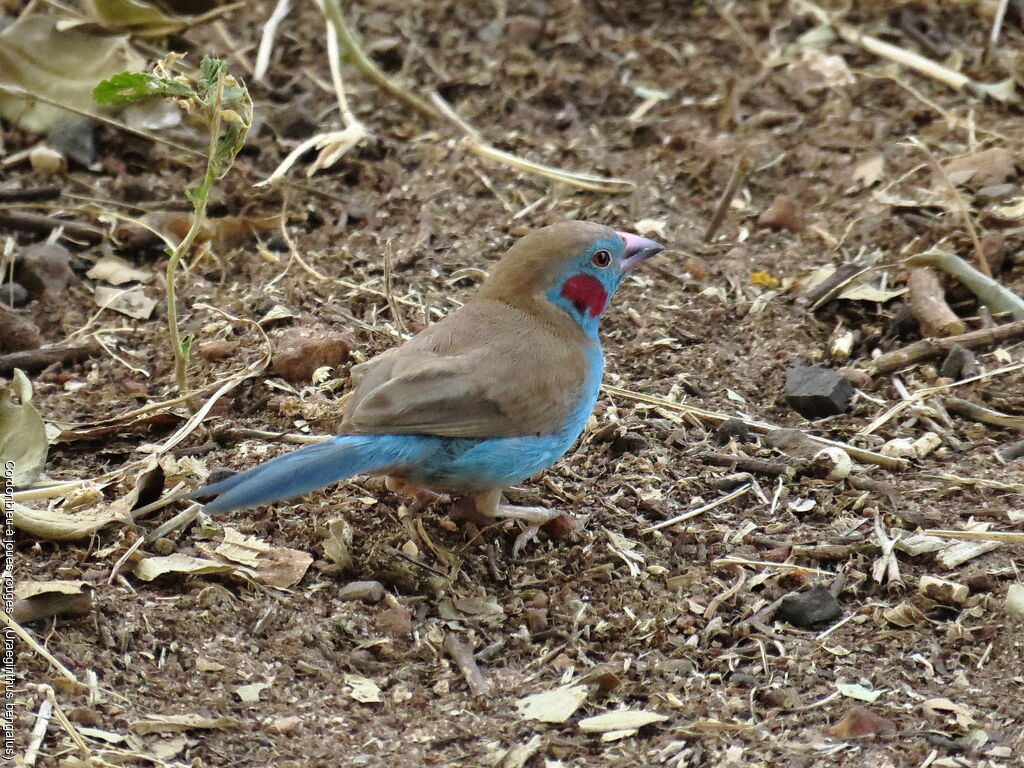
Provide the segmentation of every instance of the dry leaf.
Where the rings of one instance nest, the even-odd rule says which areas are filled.
[[[155,733],[162,733],[181,732],[196,729],[217,729],[230,728],[236,726],[236,721],[230,717],[224,716],[213,718],[208,718],[195,714],[187,714],[185,715],[147,715],[145,720],[136,721],[129,724],[129,730],[138,735],[145,735]]]
[[[588,694],[588,685],[574,685],[559,688],[549,691],[526,696],[515,702],[521,718],[551,723],[561,723],[568,720],[585,700]]]
[[[158,301],[147,296],[141,288],[121,289],[109,286],[96,286],[94,290],[94,300],[97,306],[111,309],[135,319],[145,320],[150,317]]]
[[[857,683],[841,683],[836,683],[837,690],[843,695],[850,698],[871,703],[875,702],[881,695],[882,691],[867,688]]]
[[[880,716],[863,707],[853,706],[844,717],[826,732],[836,738],[845,739],[861,737],[883,733],[888,733],[896,730],[895,724],[890,720]]]
[[[1004,605],[1004,612],[1014,619],[1024,621],[1024,584],[1011,584],[1008,589]]]
[[[93,586],[86,581],[20,581],[16,583],[14,590],[15,601],[10,609],[11,618],[18,623],[23,624],[57,616],[80,616],[89,614],[92,609],[91,592]]]
[[[353,562],[350,552],[353,540],[352,528],[345,519],[338,518],[328,522],[328,531],[323,544],[325,556],[343,570],[347,570],[353,568]]]
[[[916,607],[908,603],[902,603],[894,607],[883,611],[883,616],[886,620],[895,625],[904,628],[918,625],[927,621],[925,615]]]
[[[238,566],[216,561],[194,557],[180,553],[175,553],[167,556],[145,558],[137,563],[133,571],[136,576],[145,581],[150,581],[167,574],[177,574],[200,575],[223,573],[244,573],[250,576],[254,575],[251,570]]]
[[[87,537],[106,525],[116,522],[131,523],[131,516],[117,504],[103,504],[85,509],[79,509],[72,512],[60,510],[56,508],[34,509],[26,507],[16,502],[12,502],[12,521],[15,527],[37,538],[56,541],[71,541]]]
[[[921,705],[926,716],[938,719],[944,717],[946,712],[952,714],[955,718],[957,725],[964,728],[970,727],[975,721],[971,715],[969,708],[963,705],[957,704],[947,698],[934,698],[923,701]]]
[[[346,674],[343,682],[351,688],[350,694],[353,699],[362,703],[380,703],[383,701],[380,690],[376,683],[372,680],[356,674]]]
[[[12,482],[15,487],[26,486],[36,479],[44,467],[48,450],[48,443],[44,421],[31,402],[33,391],[29,380],[22,370],[14,369],[12,383],[0,390],[0,466],[13,466]]]
[[[59,15],[24,14],[0,33],[0,72],[5,83],[87,112],[97,111],[92,96],[94,85],[120,71],[139,68],[142,63],[130,50],[127,36],[98,35],[78,28],[61,28]],[[68,118],[68,111],[41,102],[2,95],[0,99],[0,116],[14,122],[23,129],[38,134],[48,134],[54,126]]]
[[[669,719],[667,716],[646,710],[636,710],[622,709],[583,719],[578,723],[582,731],[589,733],[602,733],[631,730],[636,730],[646,725],[665,721]]]
[[[1013,153],[1004,148],[996,147],[951,160],[943,165],[943,169],[951,182],[956,185],[966,185],[975,189],[1003,183],[1015,173]],[[939,177],[935,184],[941,186],[946,183]]]
[[[852,180],[854,184],[861,188],[866,188],[874,185],[881,179],[884,173],[885,160],[883,155],[875,155],[860,163],[854,168],[852,175]]]
[[[242,702],[249,703],[254,703],[259,701],[261,692],[270,687],[270,683],[259,682],[240,686],[235,689],[236,694]]]
[[[115,286],[131,282],[140,282],[145,283],[153,279],[153,272],[137,268],[125,260],[115,256],[107,256],[100,259],[85,275],[91,279],[103,280]]]
[[[313,561],[312,555],[300,550],[275,547],[253,536],[248,536],[229,526],[224,527],[224,541],[213,551],[217,556],[246,566],[255,570],[257,579],[269,585],[284,588],[292,586],[300,581]]]

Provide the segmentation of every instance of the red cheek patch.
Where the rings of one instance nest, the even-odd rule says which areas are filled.
[[[561,296],[571,302],[581,314],[587,314],[592,317],[598,316],[603,310],[607,302],[607,293],[599,280],[591,275],[583,273],[575,275],[566,280],[561,289]]]

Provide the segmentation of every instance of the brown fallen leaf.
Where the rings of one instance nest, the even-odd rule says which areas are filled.
[[[964,185],[975,189],[1003,183],[1014,174],[1014,154],[1009,150],[1000,146],[977,152],[948,161],[942,167],[946,175],[954,185]],[[944,180],[936,178],[936,184],[940,186],[944,185]]]
[[[155,733],[162,733],[179,732],[196,729],[222,729],[235,727],[237,723],[233,718],[225,716],[209,718],[196,714],[187,714],[183,715],[147,715],[146,719],[129,723],[129,730],[138,735],[143,735]]]
[[[11,609],[11,618],[19,625],[57,616],[79,616],[86,615],[92,610],[91,585],[86,581],[21,581],[16,584],[14,591],[15,601]]]
[[[847,712],[835,725],[828,729],[827,733],[836,738],[845,739],[861,737],[896,731],[896,725],[890,720],[874,713],[865,707],[853,706]]]

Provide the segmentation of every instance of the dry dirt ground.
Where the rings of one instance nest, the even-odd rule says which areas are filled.
[[[784,401],[785,368],[795,361],[842,367],[830,357],[830,340],[846,328],[857,332],[850,368],[921,338],[900,302],[833,300],[812,311],[795,281],[818,267],[869,259],[887,265],[937,244],[970,260],[974,246],[960,204],[997,263],[997,280],[1024,294],[1021,221],[993,211],[1020,195],[1017,186],[989,198],[967,183],[953,197],[914,137],[940,162],[995,146],[1024,159],[1020,103],[986,101],[880,60],[853,43],[834,42],[851,75],[829,86],[794,44],[814,23],[785,2],[626,3],[553,0],[400,3],[384,0],[346,8],[375,62],[420,93],[434,87],[490,142],[534,161],[636,181],[635,193],[615,196],[555,185],[469,155],[446,126],[427,122],[345,67],[351,107],[373,136],[327,170],[305,179],[306,155],[286,185],[254,188],[302,138],[339,124],[317,9],[301,2],[282,23],[266,81],[252,85],[257,125],[233,169],[214,189],[213,216],[283,217],[301,264],[278,230],[213,245],[177,283],[184,328],[201,342],[229,341],[190,366],[206,397],[227,377],[264,356],[266,342],[251,324],[279,304],[292,316],[264,324],[272,336],[291,325],[348,333],[352,356],[320,383],[291,384],[264,368],[228,392],[174,454],[200,471],[244,468],[291,446],[238,428],[323,435],[336,427],[351,364],[395,345],[400,327],[452,310],[517,234],[549,222],[578,217],[655,233],[670,249],[624,285],[603,323],[608,385],[876,449],[892,438],[917,439],[938,425],[945,443],[900,473],[859,461],[853,475],[876,483],[754,474],[759,488],[655,533],[649,526],[715,500],[737,487],[702,455],[731,452],[780,462],[785,454],[756,442],[720,444],[714,422],[622,394],[602,394],[588,432],[561,462],[509,495],[516,501],[558,505],[582,522],[569,536],[536,542],[513,561],[514,527],[453,522],[440,502],[416,524],[399,513],[402,500],[373,480],[357,479],[292,503],[200,520],[135,553],[207,556],[229,527],[314,559],[301,581],[286,590],[225,574],[139,578],[130,559],[109,583],[116,562],[136,540],[184,509],[182,502],[78,541],[59,543],[18,535],[17,580],[82,579],[94,586],[89,614],[38,621],[25,628],[82,681],[94,670],[100,697],[66,685],[39,654],[18,645],[17,752],[24,755],[47,681],[75,729],[98,728],[124,740],[83,737],[95,765],[320,766],[976,766],[1024,765],[1024,639],[1003,603],[1024,562],[1019,544],[1004,544],[954,567],[891,547],[892,540],[928,528],[1020,530],[1024,465],[993,456],[1020,432],[910,408],[861,435],[902,396],[936,384],[938,357],[863,380],[847,414],[810,422]],[[35,403],[44,418],[70,430],[174,396],[160,280],[143,289],[159,303],[148,321],[96,310],[88,269],[109,249],[158,275],[167,262],[159,248],[128,249],[107,238],[97,246],[69,243],[76,278],[60,301],[34,301],[26,311],[52,345],[89,324],[115,353],[35,373]],[[984,55],[994,5],[936,2],[854,3],[846,21],[901,47],[945,60],[983,83],[1020,75],[1024,46],[1019,5],[1012,2],[997,48]],[[97,130],[99,170],[76,167],[56,179],[68,196],[49,205],[88,222],[87,204],[129,215],[178,209],[201,165],[173,150],[104,126]],[[45,474],[56,481],[93,478],[140,459],[182,423],[177,415],[52,444]],[[259,1],[228,13],[220,23],[187,30],[162,49],[223,55],[244,78],[272,5]],[[938,391],[1018,416],[1024,412],[1024,371],[996,372],[1024,360],[1021,344],[1010,341],[977,349],[981,380]],[[841,614],[804,629],[774,616],[774,602],[819,583],[836,593]],[[565,685],[587,697],[563,723],[524,718],[517,701]],[[626,708],[664,716],[618,738],[583,731],[580,720]],[[78,766],[82,755],[54,714],[35,764]],[[221,727],[151,734],[137,724],[152,715],[197,715]],[[711,244],[701,239],[738,164],[745,172]],[[380,602],[342,601],[338,593],[355,580],[379,580],[387,594]],[[969,586],[967,598],[919,593],[926,574]],[[984,323],[970,295],[951,287],[950,301],[972,330]],[[324,542],[339,518],[351,535],[347,568]],[[21,165],[5,172],[5,190],[53,184]],[[757,221],[780,193],[796,203],[772,228]],[[5,124],[7,154],[39,140]],[[384,297],[384,253],[393,255],[392,308]],[[167,135],[201,148],[201,133],[180,127]],[[1024,177],[1011,160],[997,184],[1019,185]],[[886,271],[887,288],[903,288],[905,269]],[[35,236],[6,229],[17,252]],[[107,502],[126,495],[130,482],[106,487]],[[476,673],[461,670],[459,647],[475,658]]]

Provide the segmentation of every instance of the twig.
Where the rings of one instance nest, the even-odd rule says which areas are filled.
[[[1006,83],[985,84],[977,82],[957,71],[936,62],[928,58],[885,42],[880,39],[863,33],[851,25],[833,20],[825,10],[807,0],[795,0],[796,4],[817,19],[821,23],[832,27],[842,39],[875,55],[898,63],[957,90],[970,89],[1002,101],[1009,101],[1012,97],[1012,80],[1008,89]]]
[[[65,220],[43,215],[16,210],[2,210],[0,214],[0,226],[7,226],[13,229],[47,235],[57,229],[63,229],[64,234],[73,239],[78,239],[91,244],[99,243],[107,236],[105,230],[86,223]]]
[[[259,82],[264,78],[269,67],[270,59],[273,50],[277,29],[279,25],[287,15],[291,7],[291,0],[279,0],[264,26],[259,46],[252,76],[255,81]]]
[[[717,424],[738,417],[683,404],[659,397],[635,392],[606,384],[602,386],[602,391],[611,395],[656,406],[671,411],[691,416],[701,422]],[[900,471],[910,466],[907,460],[887,456],[823,437],[804,433],[807,438],[822,445],[833,446],[843,449],[854,459],[860,462],[874,464],[893,471]],[[761,433],[765,433],[780,429],[776,426],[768,423],[745,419],[740,419],[749,428]]]
[[[88,760],[91,753],[78,731],[65,714],[56,699],[54,689],[49,685],[45,685],[41,687],[45,689],[47,700],[52,705],[53,711],[59,721],[78,749],[83,760]]]
[[[55,185],[35,188],[19,189],[8,189],[0,190],[0,203],[43,201],[56,199],[60,197],[63,191],[62,187]]]
[[[932,250],[906,258],[901,264],[912,266],[930,266],[940,269],[954,277],[967,288],[991,311],[997,313],[1008,313],[1016,320],[1024,320],[1024,299],[991,277],[979,271],[955,254]]]
[[[963,334],[966,330],[966,324],[953,311],[945,301],[944,292],[935,273],[929,267],[917,267],[910,270],[907,281],[911,312],[921,325],[922,335],[929,337],[938,336],[949,336]]]
[[[403,336],[407,337],[410,335],[409,330],[399,310],[398,305],[394,297],[392,287],[393,276],[392,259],[392,248],[390,240],[385,245],[383,256],[384,284],[384,291],[387,297],[387,302],[391,312],[393,321]]]
[[[1008,0],[1000,0],[994,18],[988,41],[988,48],[989,52],[996,47],[1000,35],[1008,5]]]
[[[548,178],[593,191],[609,193],[631,193],[636,186],[630,181],[587,174],[573,173],[524,159],[494,147],[483,141],[479,133],[456,115],[449,105],[437,94],[433,94],[430,101],[401,86],[382,71],[366,54],[355,34],[345,20],[338,0],[317,0],[336,33],[339,43],[350,62],[365,76],[382,90],[430,120],[448,123],[464,135],[462,143],[468,150],[486,159],[513,167],[518,170]]]
[[[485,696],[490,694],[492,686],[490,681],[484,678],[476,662],[471,648],[462,642],[453,633],[446,633],[443,643],[445,649],[457,664],[469,687],[472,696]]]
[[[741,155],[736,161],[726,186],[718,201],[713,215],[704,234],[703,242],[711,242],[725,218],[731,204],[749,169],[749,158],[745,155]]]
[[[74,363],[98,356],[103,348],[97,343],[88,343],[80,345],[48,347],[34,350],[28,350],[10,353],[0,356],[0,376],[9,376],[16,367],[30,373],[38,372],[55,363]]]
[[[875,374],[888,374],[913,363],[945,354],[954,346],[958,344],[967,349],[972,349],[1024,336],[1024,319],[991,328],[972,331],[956,336],[923,339],[898,350],[881,355],[870,363],[869,368]]]
[[[38,755],[39,749],[44,739],[51,715],[54,706],[48,698],[41,701],[36,717],[36,721],[32,731],[31,738],[23,758],[23,764],[29,767],[34,766]]]
[[[1024,533],[1018,532],[994,531],[968,531],[941,529],[927,529],[921,532],[924,535],[971,541],[998,542],[1012,544],[1024,544]]]
[[[711,566],[733,566],[738,565],[762,568],[783,569],[804,573],[822,575],[834,577],[836,573],[820,569],[796,565],[795,564],[753,560],[739,557],[723,557],[712,561]]]
[[[952,397],[945,397],[944,404],[948,410],[977,422],[1024,431],[1024,416],[1015,416],[1003,413],[960,398]]]
[[[648,534],[705,513],[721,505],[739,497],[750,491],[752,487],[752,483],[748,483],[742,486],[712,502],[703,505],[676,516],[660,522],[641,531],[642,534]]]

